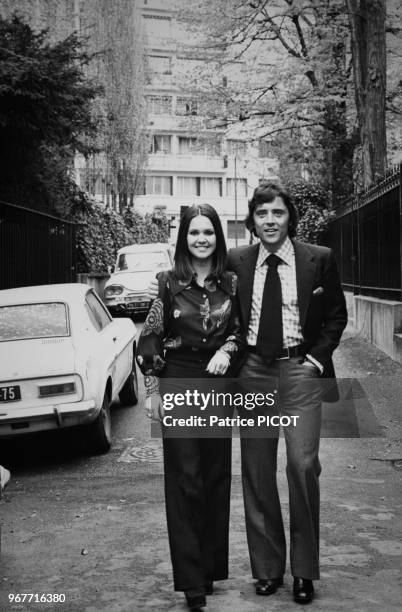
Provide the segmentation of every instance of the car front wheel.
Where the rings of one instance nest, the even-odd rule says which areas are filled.
[[[101,409],[96,419],[86,427],[87,440],[89,443],[90,450],[95,453],[105,453],[110,449],[112,436],[111,435],[111,422],[110,401],[107,392],[105,392]]]
[[[136,405],[138,402],[138,382],[135,362],[133,359],[133,365],[132,369],[119,394],[119,398],[121,402],[124,406]]]

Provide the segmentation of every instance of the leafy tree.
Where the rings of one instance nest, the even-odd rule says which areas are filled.
[[[199,48],[210,61],[211,70],[200,70],[194,84],[204,96],[205,90],[210,91],[210,117],[223,116],[222,126],[241,125],[244,132],[257,134],[257,138],[275,139],[282,168],[290,177],[296,168],[324,182],[334,202],[339,201],[353,193],[353,165],[355,148],[361,141],[365,166],[371,164],[369,150],[373,159],[373,144],[380,138],[378,158],[384,159],[385,125],[385,75],[384,0],[304,0],[250,0],[244,3],[237,0],[201,0],[194,5],[184,2],[179,16],[191,27]],[[216,77],[223,71],[227,76],[222,84]],[[352,62],[349,48],[352,31]],[[369,181],[376,174],[368,169]],[[379,120],[376,126],[371,122],[376,116]]]
[[[76,190],[69,173],[75,151],[89,153],[88,136],[96,132],[96,126],[91,117],[91,102],[100,90],[86,78],[83,68],[90,61],[75,34],[53,45],[48,44],[46,30],[36,33],[15,14],[10,20],[0,19],[0,162],[2,170],[0,177],[0,195],[2,199],[36,208],[65,213]]]
[[[297,238],[303,241],[313,243],[319,243],[321,239],[328,227],[329,223],[334,216],[329,197],[329,192],[316,181],[311,181],[299,180],[291,182],[289,186],[299,214],[299,222],[297,230]]]
[[[134,197],[139,193],[143,183],[144,168],[149,144],[145,130],[146,122],[146,107],[144,95],[145,79],[143,44],[138,17],[138,8],[133,0],[87,0],[83,8],[86,22],[91,25],[91,36],[87,43],[94,54],[94,59],[90,67],[103,87],[103,93],[97,102],[99,113],[102,118],[99,134],[99,144],[102,152],[100,158],[87,160],[87,168],[96,167],[106,186],[107,204],[116,208],[117,195],[120,210],[134,203]]]
[[[333,195],[340,199],[352,191],[352,169],[353,151],[356,134],[352,129],[348,131],[346,102],[350,68],[347,59],[348,22],[343,0],[308,0],[302,3],[296,0],[254,0],[242,3],[237,0],[218,0],[214,3],[204,0],[183,12],[183,18],[193,23],[194,30],[201,29],[206,39],[199,41],[199,46],[207,49],[212,61],[213,73],[218,74],[217,65],[227,73],[226,85],[216,87],[216,99],[224,100],[226,108],[226,124],[237,123],[243,124],[245,130],[256,133],[258,138],[275,140],[280,161],[292,175],[295,166],[312,176],[319,176],[326,184]],[[210,81],[215,83],[211,74]]]

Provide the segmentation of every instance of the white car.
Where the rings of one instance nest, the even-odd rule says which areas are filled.
[[[10,437],[28,433],[80,425],[88,448],[94,452],[106,452],[111,446],[111,424],[110,405],[118,395],[122,404],[133,405],[138,402],[138,387],[135,366],[135,347],[136,327],[130,319],[113,319],[97,294],[88,284],[57,284],[0,290],[0,437]]]
[[[173,264],[172,250],[169,244],[163,243],[132,245],[121,248],[118,252],[114,272],[105,284],[104,293],[104,302],[113,316],[128,316],[139,313],[146,313],[150,304],[150,300],[147,295],[147,288],[157,272],[171,268]]]

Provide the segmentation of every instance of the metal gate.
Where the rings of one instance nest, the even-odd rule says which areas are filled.
[[[33,285],[69,282],[75,282],[75,224],[44,213],[0,201],[0,289]]]
[[[385,299],[402,301],[402,226],[401,221],[402,209],[401,180],[402,166],[388,175],[382,181],[338,209],[336,218],[331,224],[324,243],[333,248],[338,261],[343,289],[359,294]]]

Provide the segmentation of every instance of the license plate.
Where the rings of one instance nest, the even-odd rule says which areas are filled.
[[[139,308],[147,306],[147,302],[137,302],[133,303],[129,303],[126,305],[127,309],[133,310]]]
[[[19,386],[9,386],[5,387],[0,387],[0,402],[8,402],[17,401],[21,399],[20,388]]]

